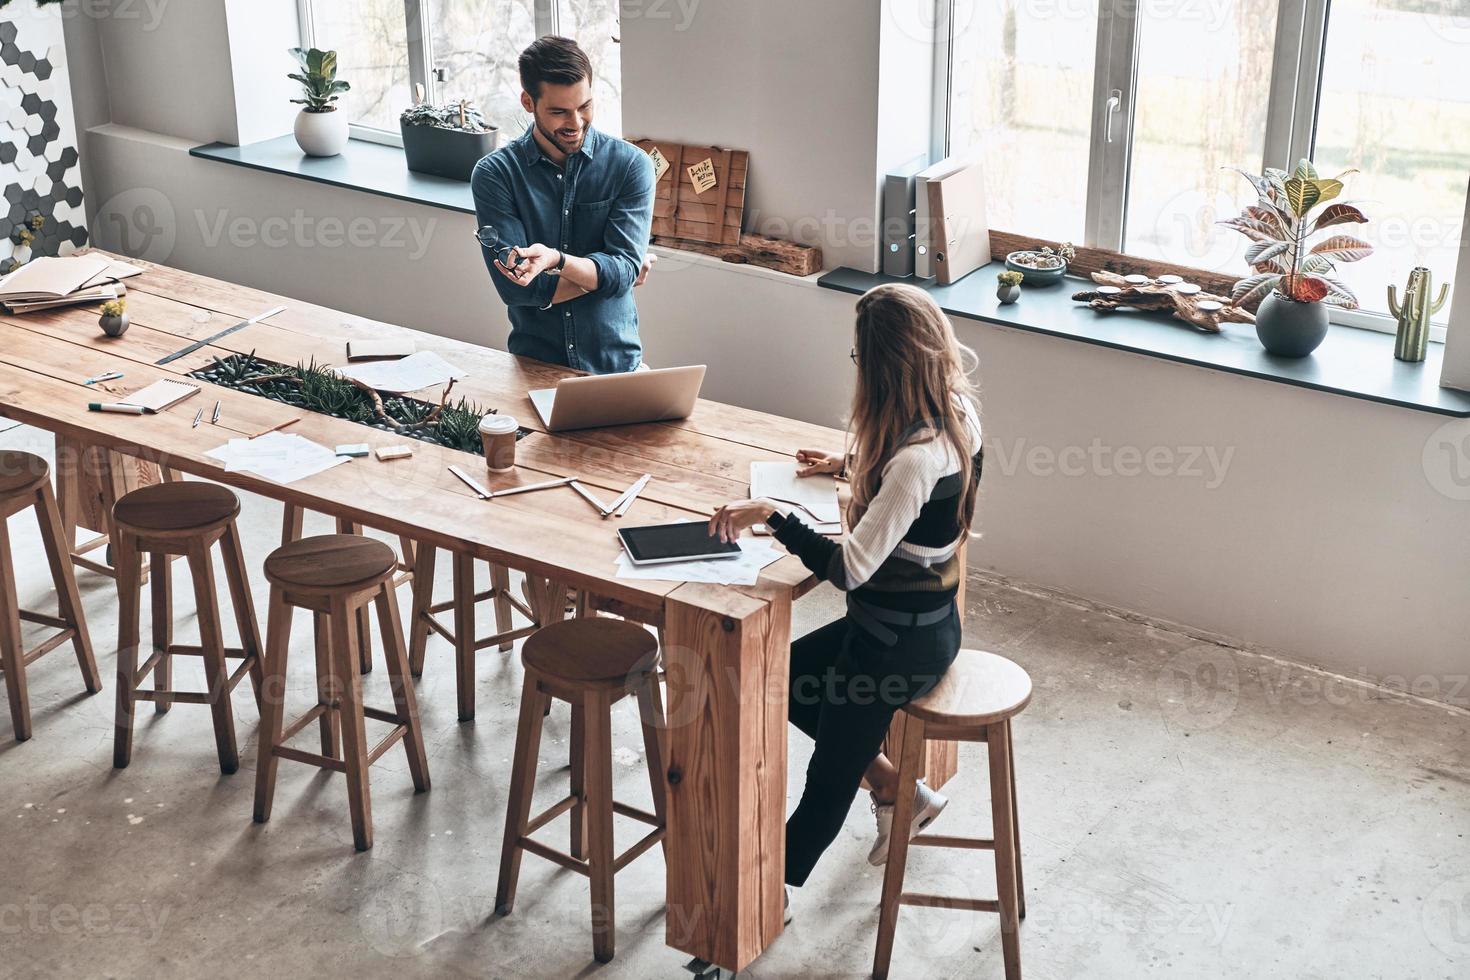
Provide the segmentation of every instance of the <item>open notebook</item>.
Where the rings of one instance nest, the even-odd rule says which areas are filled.
[[[171,379],[162,379],[129,395],[121,400],[121,404],[139,406],[150,412],[159,412],[201,391],[201,386]]]

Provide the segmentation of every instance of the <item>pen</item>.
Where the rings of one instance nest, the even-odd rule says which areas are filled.
[[[114,380],[124,377],[124,373],[117,371],[109,371],[87,379],[82,383],[88,386],[105,381]]]
[[[191,426],[192,428],[196,428],[199,426],[203,416],[202,406],[196,413]]]
[[[141,415],[148,413],[143,407],[131,405],[114,403],[95,403],[88,403],[88,411]]]
[[[217,400],[212,413],[211,424],[218,424],[221,417],[221,410],[222,402]]]

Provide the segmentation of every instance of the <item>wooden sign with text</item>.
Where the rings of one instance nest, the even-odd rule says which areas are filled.
[[[749,152],[710,146],[696,146],[661,140],[635,139],[630,141],[654,159],[657,177],[652,231],[655,236],[724,245],[738,245],[741,239]]]

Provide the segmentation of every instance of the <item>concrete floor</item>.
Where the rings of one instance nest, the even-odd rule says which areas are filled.
[[[1022,959],[1028,977],[1470,978],[1470,718],[1070,603],[974,578],[968,606],[969,642],[1009,655],[1033,674],[1037,695],[1014,729],[1030,918],[1022,926]],[[520,673],[517,657],[482,653],[476,723],[457,723],[449,647],[436,639],[420,691],[434,789],[416,798],[398,751],[373,770],[376,848],[354,854],[341,778],[283,762],[273,821],[251,823],[256,712],[245,684],[235,698],[243,762],[236,776],[219,776],[207,710],[181,705],[165,717],[142,710],[130,769],[111,769],[115,600],[107,580],[82,572],[81,585],[107,688],[87,698],[65,647],[30,669],[35,739],[18,745],[0,716],[0,976],[250,976],[681,977],[684,957],[664,946],[662,854],[650,851],[618,877],[618,958],[601,969],[592,960],[583,879],[527,856],[514,916],[491,917]],[[869,974],[881,873],[865,864],[872,819],[860,801],[839,840],[795,901],[796,921],[747,976],[849,977]],[[995,917],[907,909],[900,915],[894,977],[1001,977]],[[988,855],[918,849],[909,868],[913,889],[993,896]],[[983,747],[965,747],[943,832],[986,831]],[[616,710],[614,737],[618,795],[637,805],[648,797],[634,715],[626,702]],[[32,521],[12,521],[23,605],[50,603]],[[279,505],[249,497],[243,518],[247,557],[257,569],[278,535]],[[542,768],[547,796],[565,784],[566,710],[548,718]],[[798,634],[836,615],[836,593],[821,589],[797,606]],[[299,617],[291,685],[299,704],[311,684],[305,616]],[[0,434],[0,447],[49,452],[50,438],[24,427]],[[793,735],[789,787],[799,793],[810,745]],[[192,632],[192,602],[180,602],[180,638]],[[386,697],[382,670],[371,676],[369,697]]]

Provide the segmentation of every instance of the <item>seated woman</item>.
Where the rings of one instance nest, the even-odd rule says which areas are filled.
[[[802,475],[836,474],[850,479],[849,533],[841,545],[816,533],[797,516],[768,501],[740,501],[722,507],[710,521],[711,533],[732,541],[744,529],[762,521],[812,572],[847,592],[847,615],[792,643],[788,717],[815,742],[803,796],[787,823],[785,880],[789,889],[804,884],[821,854],[837,836],[863,779],[868,780],[879,836],[868,858],[873,866],[885,863],[898,784],[897,768],[879,751],[895,711],[938,684],[961,646],[961,620],[955,599],[963,570],[960,550],[970,530],[981,467],[981,430],[964,361],[974,355],[957,341],[951,324],[929,294],[909,285],[882,285],[858,300],[853,357],[859,371],[851,415],[850,453],[844,456],[813,450],[797,453]],[[937,817],[948,801],[921,783],[908,789],[917,795],[910,837]]]

